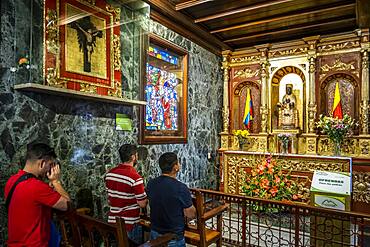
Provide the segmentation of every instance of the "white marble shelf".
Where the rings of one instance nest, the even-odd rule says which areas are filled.
[[[131,105],[135,105],[139,106],[142,105],[146,105],[145,101],[127,99],[110,96],[99,95],[67,89],[62,88],[58,88],[44,85],[35,83],[25,83],[23,84],[18,84],[13,87],[17,90],[32,92],[44,93],[46,94],[55,95],[74,98],[85,99],[94,101],[103,102],[114,104]]]

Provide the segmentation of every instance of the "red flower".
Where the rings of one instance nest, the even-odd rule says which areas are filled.
[[[261,180],[261,187],[267,189],[269,188],[270,182],[268,179],[265,178]]]
[[[268,169],[272,169],[274,166],[273,162],[269,163],[267,163],[267,167]]]
[[[270,191],[271,195],[274,196],[276,195],[278,191],[277,186],[273,186],[271,190]]]
[[[260,174],[262,174],[265,168],[263,165],[259,165],[258,168],[259,175]]]

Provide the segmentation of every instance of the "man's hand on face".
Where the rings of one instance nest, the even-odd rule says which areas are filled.
[[[55,182],[59,182],[61,173],[60,171],[60,167],[59,164],[54,164],[56,163],[52,164],[50,170],[47,174],[47,176],[51,183]]]

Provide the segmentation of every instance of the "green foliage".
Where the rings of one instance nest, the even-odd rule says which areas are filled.
[[[316,124],[317,128],[320,128],[322,133],[326,134],[331,141],[335,144],[337,144],[341,145],[346,137],[350,136],[352,133],[352,128],[355,124],[354,120],[348,115],[346,113],[343,118],[343,119],[336,118],[320,115],[320,119],[319,120]]]

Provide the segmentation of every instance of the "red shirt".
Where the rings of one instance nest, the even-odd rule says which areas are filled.
[[[127,231],[131,231],[135,223],[139,222],[140,214],[140,208],[136,201],[145,200],[147,196],[144,189],[143,179],[137,172],[134,167],[129,165],[121,164],[116,167],[110,170],[107,174],[105,178],[106,185],[108,194],[108,202],[110,206],[110,210],[108,214],[108,223],[116,223],[115,217],[119,216],[120,217],[124,218]]]
[[[30,178],[18,184],[14,191],[9,205],[8,218],[8,246],[14,246],[41,247],[48,246],[50,234],[51,207],[60,199],[61,195],[55,191],[46,183],[35,178]],[[6,197],[14,184],[25,172],[21,169],[17,174],[13,175],[7,182],[5,188],[5,197]]]

